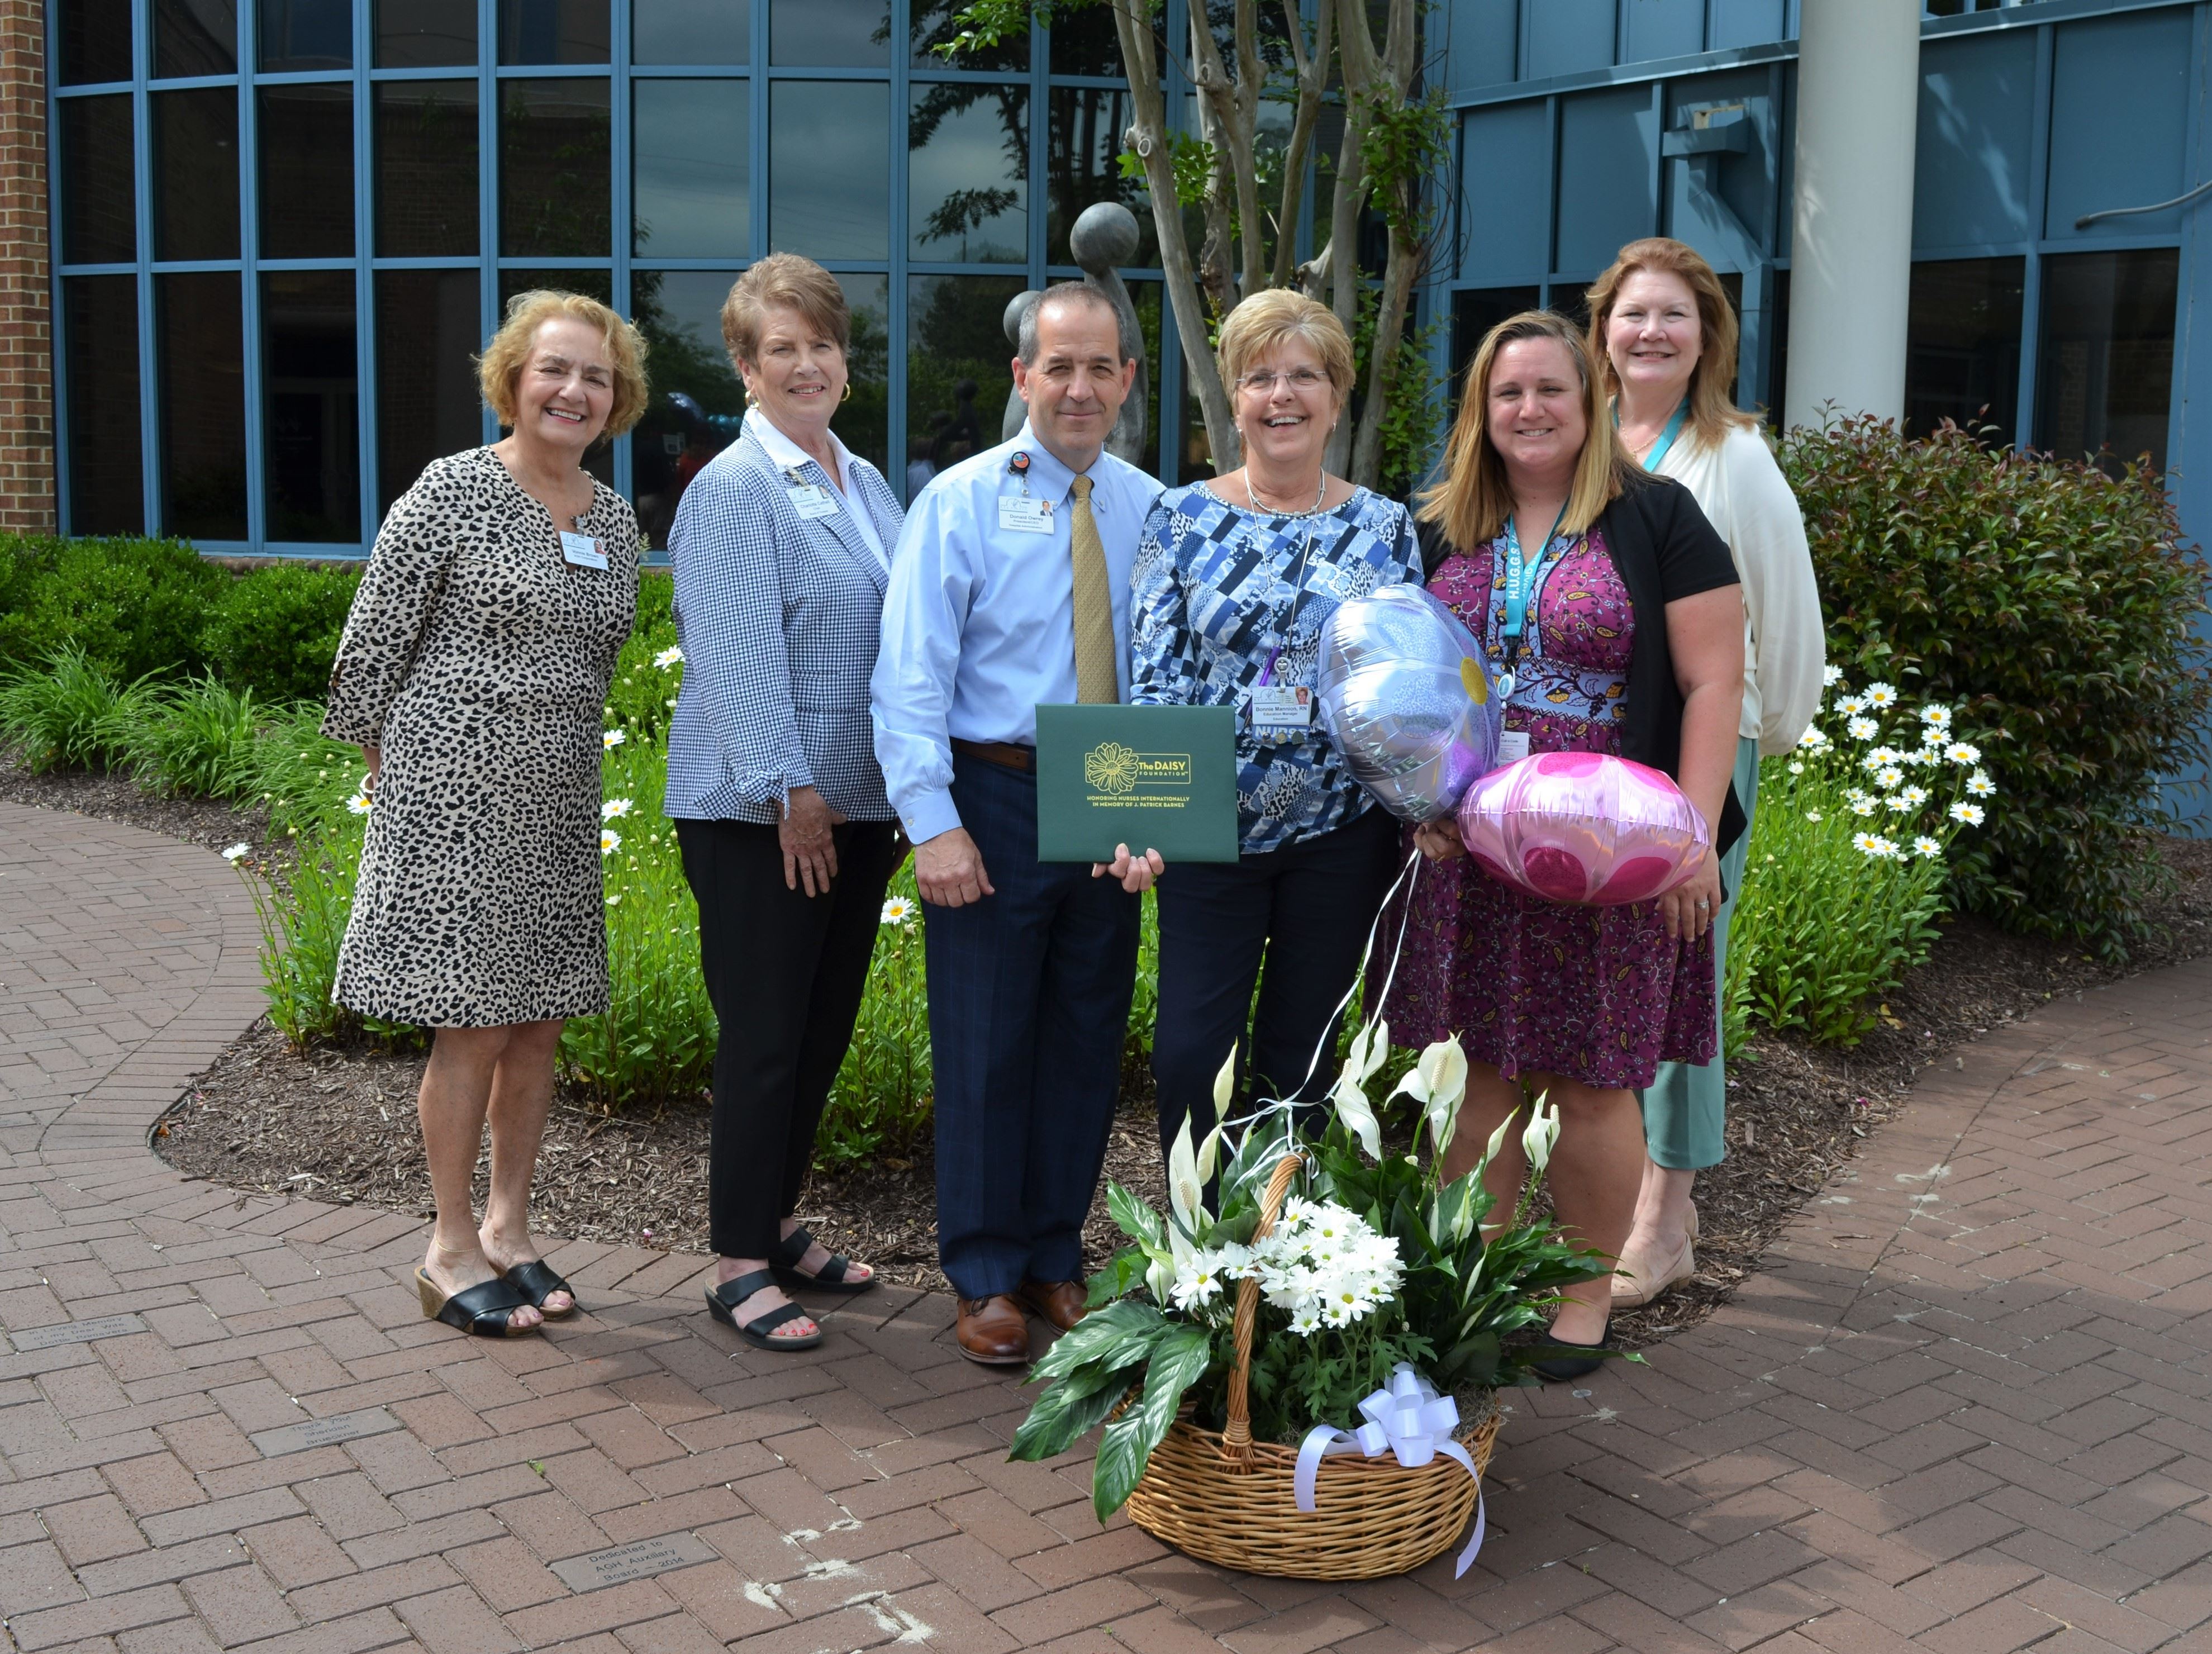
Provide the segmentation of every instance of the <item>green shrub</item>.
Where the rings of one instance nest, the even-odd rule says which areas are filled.
[[[922,917],[910,865],[896,874],[884,904],[869,970],[866,994],[817,1136],[817,1162],[834,1167],[911,1148],[933,1119],[933,1103]]]
[[[325,693],[337,645],[360,576],[359,571],[280,562],[230,580],[214,592],[198,635],[201,654],[216,674],[234,687],[251,690],[265,702],[320,698]]]
[[[32,541],[17,548],[9,602],[0,612],[0,658],[21,662],[45,660],[72,645],[120,680],[194,670],[203,664],[198,637],[208,603],[227,577],[220,569],[202,560],[185,542],[169,539],[119,538]]]
[[[641,571],[634,631],[642,633],[664,623],[673,624],[673,576],[665,569]]]
[[[339,951],[352,903],[362,841],[362,826],[357,823],[335,827],[330,836],[303,842],[281,886],[268,885],[245,868],[263,931],[260,961],[271,1024],[295,1045],[347,1037],[361,1030],[361,1019],[332,1000]]]
[[[210,676],[173,685],[154,687],[119,729],[123,758],[144,786],[168,794],[249,800],[258,788],[257,709],[251,690],[234,690]]]
[[[152,692],[143,680],[120,685],[108,671],[75,644],[65,645],[43,663],[16,665],[0,678],[0,739],[16,746],[21,762],[34,774],[65,767],[106,768],[125,761],[131,734],[146,715]]]
[[[1961,735],[1980,745],[2008,803],[1987,839],[1989,858],[1954,870],[1961,897],[2012,928],[2077,940],[2115,958],[2152,933],[2162,872],[2146,833],[2172,822],[2159,782],[2203,762],[2212,687],[2192,627],[2206,606],[2212,574],[2180,538],[2172,503],[2155,477],[2134,465],[2117,478],[2087,465],[1984,449],[1955,429],[1908,441],[1892,424],[1864,417],[1789,435],[1781,459],[1803,508],[1827,618],[1830,657],[1856,677],[1885,679],[1957,707]]]
[[[635,630],[620,652],[608,695],[607,711],[609,725],[623,728],[630,740],[664,743],[684,673],[672,619],[665,618]],[[657,809],[659,794],[652,800]]]
[[[367,770],[358,746],[326,739],[319,733],[324,708],[314,702],[297,702],[264,714],[262,733],[253,750],[254,772],[252,795],[269,808],[272,828],[295,835],[330,828],[349,817],[349,802],[359,798]]]

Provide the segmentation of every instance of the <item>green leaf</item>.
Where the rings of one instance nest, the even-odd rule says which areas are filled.
[[[1072,1329],[1060,1337],[1032,1371],[1034,1378],[1058,1379],[1091,1364],[1115,1368],[1133,1365],[1146,1358],[1161,1335],[1170,1325],[1158,1308],[1149,1304],[1124,1298],[1086,1316]]]
[[[1034,1405],[1017,1431],[1008,1455],[1010,1460],[1036,1461],[1057,1456],[1103,1421],[1136,1382],[1137,1366],[1133,1365],[1112,1371],[1085,1371],[1053,1383]]]
[[[1206,1328],[1178,1323],[1170,1325],[1159,1340],[1148,1368],[1141,1401],[1106,1426],[1093,1473],[1094,1510],[1102,1523],[1121,1508],[1140,1481],[1150,1457],[1172,1423],[1185,1391],[1206,1370],[1211,1356],[1212,1335]]]
[[[1117,1252],[1105,1268],[1088,1279],[1086,1307],[1094,1310],[1127,1293],[1143,1278],[1147,1262],[1140,1248],[1130,1247]]]
[[[1116,1183],[1109,1181],[1108,1186],[1109,1212],[1119,1227],[1133,1240],[1156,1249],[1164,1248],[1167,1244],[1164,1225],[1159,1214],[1146,1205],[1142,1200]]]

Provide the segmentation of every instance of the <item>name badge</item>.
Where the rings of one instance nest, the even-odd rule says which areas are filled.
[[[1516,762],[1528,756],[1530,742],[1528,732],[1523,731],[1502,731],[1497,751],[1497,765],[1501,766]]]
[[[998,502],[1000,526],[1003,531],[1026,533],[1049,534],[1052,531],[1051,501],[1026,495],[1000,496]]]
[[[568,532],[561,532],[560,538],[564,562],[570,565],[605,571],[609,566],[609,559],[600,542],[590,536]]]
[[[793,485],[787,490],[788,498],[797,514],[804,520],[812,520],[835,516],[841,510],[838,502],[827,487],[818,483],[809,483]]]
[[[1313,691],[1310,687],[1295,685],[1262,685],[1251,690],[1251,714],[1254,728],[1284,731],[1310,728],[1313,718]]]

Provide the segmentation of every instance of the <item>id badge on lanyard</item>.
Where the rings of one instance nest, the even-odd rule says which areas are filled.
[[[1514,519],[1509,515],[1505,526],[1504,553],[1505,594],[1504,612],[1499,630],[1507,661],[1497,685],[1501,697],[1510,697],[1514,691],[1527,629],[1528,611],[1534,583],[1535,567],[1523,556]],[[1567,507],[1564,504],[1537,554],[1534,565],[1540,566],[1565,517]]]

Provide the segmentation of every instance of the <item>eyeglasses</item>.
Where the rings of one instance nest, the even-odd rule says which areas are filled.
[[[1237,382],[1238,388],[1264,394],[1272,394],[1279,379],[1285,381],[1296,391],[1307,392],[1328,382],[1326,374],[1313,369],[1303,368],[1285,374],[1263,370],[1243,375]]]

